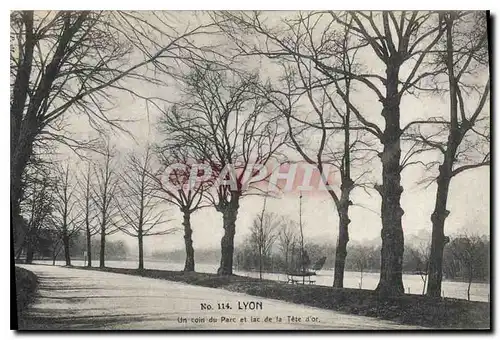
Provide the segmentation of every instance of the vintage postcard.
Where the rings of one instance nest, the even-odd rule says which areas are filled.
[[[490,50],[489,11],[117,11],[11,11],[10,16],[10,184],[14,307],[12,329],[27,330],[368,330],[491,329],[490,270]]]

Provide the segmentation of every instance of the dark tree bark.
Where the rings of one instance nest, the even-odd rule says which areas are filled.
[[[87,262],[87,267],[92,267],[92,253],[91,244],[92,236],[96,234],[99,230],[91,227],[91,221],[94,220],[95,216],[91,216],[92,205],[92,201],[94,198],[92,194],[91,171],[91,164],[89,161],[87,164],[87,171],[83,174],[82,189],[82,194],[80,200],[82,203],[82,208],[84,215],[85,228],[86,240]]]
[[[104,161],[100,168],[95,173],[97,180],[97,184],[94,191],[96,204],[97,204],[100,217],[99,221],[100,229],[100,247],[99,268],[105,268],[105,258],[106,236],[117,230],[116,227],[111,225],[114,219],[118,214],[120,212],[116,203],[116,196],[118,184],[118,178],[116,175],[114,168],[112,147],[108,144],[107,144],[104,151]]]
[[[65,233],[64,231],[63,239],[63,243],[65,259],[65,265],[67,266],[71,266],[70,249],[70,238],[66,231]]]
[[[13,90],[10,115],[11,115],[11,158],[10,169],[12,214],[14,221],[20,220],[20,202],[22,194],[21,185],[23,172],[26,166],[30,153],[30,146],[33,141],[30,141],[32,134],[28,134],[26,138],[20,139],[23,113],[28,93],[30,76],[33,62],[33,54],[35,43],[34,34],[33,11],[25,11],[22,15],[22,20],[25,27],[25,46],[23,59],[16,74]],[[14,237],[17,236],[14,229]]]
[[[473,273],[472,260],[471,262],[468,269],[469,278],[468,283],[467,296],[469,302],[470,300],[470,290],[472,282],[473,277]]]
[[[355,184],[351,178],[351,157],[350,126],[351,122],[350,115],[351,111],[349,105],[350,101],[349,97],[350,91],[350,80],[346,80],[346,91],[344,99],[346,106],[346,113],[344,118],[343,116],[344,124],[343,130],[344,134],[344,146],[342,154],[343,164],[342,162],[341,171],[342,179],[340,200],[333,197],[337,208],[339,219],[339,232],[336,252],[334,274],[334,281],[333,286],[337,288],[343,288],[345,264],[347,253],[347,246],[349,239],[349,232],[348,228],[350,223],[349,214],[349,207],[352,203],[350,200],[350,194]],[[346,64],[344,61],[344,69],[346,69]],[[348,48],[346,44],[344,48]]]
[[[223,215],[223,222],[224,234],[221,240],[221,257],[220,266],[218,270],[218,275],[232,275],[233,271],[234,238],[235,232],[235,227],[239,205],[239,199],[240,197],[238,192],[231,192],[231,200],[221,209],[220,209]]]
[[[184,229],[185,259],[184,272],[195,272],[195,265],[193,241],[192,237],[193,231],[191,224],[191,214],[197,210],[202,208],[201,204],[204,190],[207,185],[204,184],[185,192],[181,191],[171,190],[167,188],[160,182],[156,180],[157,189],[159,192],[164,194],[163,199],[169,203],[177,206],[183,215],[183,220],[182,224]],[[163,159],[163,163],[166,164],[185,163],[185,156],[180,153],[173,155],[169,152],[167,158],[163,153],[159,154]]]
[[[12,214],[14,221],[20,221],[22,218],[20,214],[20,205],[22,197],[22,177],[33,151],[33,146],[36,133],[36,122],[32,119],[23,122],[21,132],[23,138],[19,140],[14,148],[13,153],[11,156],[11,167],[10,171],[11,185],[11,192]]]
[[[460,76],[466,72],[475,51],[473,47],[469,52],[469,59],[463,66],[455,61],[456,48],[454,44],[453,26],[457,18],[454,13],[448,13],[445,18],[446,24],[446,68],[448,75],[450,109],[448,138],[445,147],[441,146],[439,148],[443,155],[443,161],[439,168],[439,173],[437,179],[437,190],[434,210],[431,215],[432,231],[431,251],[429,261],[427,295],[433,297],[441,297],[443,255],[445,245],[449,242],[449,238],[444,234],[445,221],[450,213],[447,209],[447,199],[452,178],[460,172],[482,166],[489,165],[489,152],[482,161],[475,164],[468,164],[454,169],[454,164],[459,162],[458,158],[459,148],[468,131],[472,129],[486,102],[489,92],[489,79],[478,103],[471,117],[467,117],[460,92]],[[478,37],[476,49],[480,48],[486,42],[487,34],[486,30]],[[461,69],[456,70],[461,65]]]
[[[431,216],[432,228],[432,233],[431,250],[429,268],[429,278],[427,295],[434,297],[441,297],[442,270],[443,254],[446,243],[446,238],[444,234],[444,230],[445,220],[449,214],[447,208],[447,200],[452,174],[455,155],[460,139],[456,132],[458,128],[457,115],[457,99],[453,60],[453,53],[451,23],[447,23],[447,60],[448,78],[450,86],[450,90],[449,94],[450,100],[450,107],[451,129],[447,143],[447,149],[444,155],[443,163],[439,168],[439,174],[437,180],[437,188],[435,206],[434,210]]]
[[[138,254],[139,258],[138,269],[143,271],[144,267],[144,260],[143,239],[144,235],[145,237],[144,228],[144,222],[145,224],[144,215],[144,172],[141,181],[142,184],[140,188],[140,199],[139,218],[137,227],[138,249]]]
[[[92,267],[92,259],[91,240],[91,232],[89,226],[87,225],[86,233],[86,237],[87,255],[87,267]]]
[[[63,193],[62,198],[63,198],[62,202],[63,208],[62,214],[63,212],[63,217],[61,229],[63,245],[65,261],[66,266],[71,266],[70,251],[70,244],[69,246],[70,238],[68,232],[68,226],[67,222],[68,212],[68,203],[69,199],[67,194],[68,186],[68,181],[63,182]],[[67,180],[67,177],[64,178]]]
[[[105,252],[106,234],[106,230],[104,224],[101,227],[101,235],[100,240],[101,238],[100,248],[99,268],[104,268],[105,266]]]
[[[186,253],[186,257],[184,271],[189,272],[195,271],[194,252],[192,237],[192,230],[190,220],[190,211],[183,211],[183,215],[184,237]]]
[[[65,263],[66,266],[71,266],[70,243],[71,237],[80,229],[78,221],[80,215],[75,209],[76,200],[74,196],[74,188],[70,182],[70,174],[69,165],[64,168],[59,168],[58,170],[55,200],[54,208],[56,213],[54,217],[54,224],[57,228],[58,234],[62,240],[64,253]]]
[[[139,261],[138,268],[139,270],[143,270],[144,268],[144,256],[143,243],[143,239],[142,230],[139,230],[138,237],[138,243]]]
[[[22,13],[22,20],[25,27],[25,42],[22,61],[16,74],[13,90],[11,108],[11,152],[13,152],[19,139],[19,135],[22,118],[22,114],[24,110],[29,88],[29,81],[32,69],[33,61],[33,54],[36,40],[34,38],[34,32],[33,11],[26,11]]]
[[[70,237],[68,233],[67,217],[68,213],[68,205],[67,186],[67,182],[63,184],[65,184],[64,193],[64,199],[63,203],[64,207],[63,214],[62,228],[61,228],[64,253],[65,261],[65,265],[67,266],[71,266],[70,251]]]
[[[349,226],[350,220],[348,214],[349,206],[349,202],[348,198],[349,193],[347,193],[347,202],[343,198],[338,208],[339,222],[339,233],[337,245],[336,250],[335,262],[334,275],[334,281],[333,286],[337,288],[343,288],[344,274],[345,266],[345,262],[347,254],[347,246],[349,239],[348,224]]]
[[[401,155],[400,138],[401,134],[400,121],[400,97],[398,93],[399,71],[399,63],[396,59],[388,62],[387,71],[386,96],[382,113],[385,120],[385,128],[382,138],[383,150],[380,156],[382,163],[382,186],[376,187],[382,198],[381,210],[382,222],[382,228],[381,235],[382,239],[380,280],[376,290],[382,295],[395,295],[404,293],[402,278],[402,267],[404,247],[404,239],[402,225],[402,217],[404,212],[401,207],[400,200],[403,189],[401,185],[401,172],[400,161]]]
[[[434,211],[431,216],[432,228],[432,234],[431,249],[428,275],[429,275],[427,291],[427,296],[437,297],[441,297],[442,268],[444,248],[449,239],[444,233],[445,220],[449,214],[447,208],[447,201],[452,171],[451,167],[453,163],[448,158],[450,157],[445,155],[445,161],[439,168],[439,174],[437,180],[437,191]]]

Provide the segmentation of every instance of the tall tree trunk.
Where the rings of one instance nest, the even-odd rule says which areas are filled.
[[[11,147],[10,173],[11,189],[11,211],[14,224],[22,220],[20,214],[20,202],[22,194],[22,176],[28,160],[31,154],[33,139],[30,138],[32,134],[24,135],[27,131],[27,127],[22,125],[23,115],[29,90],[29,84],[33,61],[33,54],[36,40],[34,36],[33,11],[24,11],[22,16],[25,27],[25,41],[22,60],[17,71],[13,88],[11,105],[10,109]],[[16,232],[14,228],[14,245],[16,240]],[[22,134],[21,130],[24,130]]]
[[[100,268],[104,268],[105,266],[105,244],[106,240],[105,227],[104,225],[101,225],[101,234],[100,253],[100,261],[99,266]]]
[[[195,271],[194,252],[192,237],[192,230],[190,220],[190,212],[187,210],[183,211],[183,216],[184,236],[186,256],[185,261],[184,272],[191,272]]]
[[[400,121],[400,98],[398,92],[399,67],[397,59],[389,63],[386,71],[387,75],[386,96],[382,112],[385,122],[385,128],[382,138],[383,150],[380,156],[382,163],[382,186],[375,186],[382,198],[381,208],[382,226],[381,236],[382,240],[380,280],[376,290],[383,296],[404,294],[404,290],[402,278],[402,267],[404,247],[404,238],[402,226],[402,217],[404,212],[401,207],[400,200],[403,189],[401,185],[401,175],[400,160],[401,156],[400,139],[401,134]]]
[[[263,257],[261,247],[259,245],[259,279],[262,280],[262,255]]]
[[[472,268],[472,264],[470,264],[469,267],[469,279],[468,283],[467,296],[469,302],[470,300],[470,290],[472,282],[473,274]]]
[[[63,237],[63,241],[65,260],[65,265],[67,266],[71,266],[70,249],[70,239],[66,232],[64,232]]]
[[[434,211],[431,216],[432,228],[431,253],[430,251],[427,291],[427,295],[433,297],[441,297],[442,273],[442,268],[444,248],[448,240],[444,233],[445,220],[449,214],[447,207],[447,201],[451,176],[451,171],[450,162],[446,161],[440,168],[437,180],[437,191]]]
[[[10,172],[11,190],[10,194],[12,210],[12,215],[13,221],[20,223],[22,220],[20,208],[20,204],[22,197],[23,190],[22,185],[22,177],[25,169],[33,152],[33,145],[36,132],[36,120],[28,119],[23,122],[20,134],[22,136],[15,146],[11,146],[12,152],[10,163]],[[14,227],[13,234],[15,237],[16,231]],[[14,222],[12,225],[15,226]]]
[[[218,275],[232,275],[233,269],[234,238],[235,232],[235,225],[237,218],[237,214],[239,206],[239,193],[235,192],[232,192],[230,201],[227,204],[222,210],[223,216],[223,220],[224,234],[221,240],[221,259],[220,266],[218,270]]]
[[[92,259],[91,242],[91,234],[89,226],[87,225],[86,235],[87,249],[87,267],[92,267],[92,262],[91,257]]]
[[[344,273],[345,267],[345,262],[347,254],[347,246],[349,239],[349,234],[348,227],[350,222],[349,215],[349,206],[352,204],[350,200],[350,192],[352,191],[354,183],[351,178],[351,164],[350,121],[351,110],[349,105],[350,101],[350,80],[346,80],[346,113],[344,119],[344,130],[343,163],[341,169],[342,182],[341,185],[341,193],[340,200],[338,200],[334,197],[339,217],[339,232],[336,250],[334,276],[334,281],[333,286],[337,288],[343,288]],[[346,66],[344,59],[344,70]]]
[[[34,49],[36,42],[34,31],[34,11],[24,11],[22,14],[22,18],[25,28],[25,38],[24,49],[22,52],[22,61],[19,65],[17,70],[12,92],[10,113],[11,117],[11,157],[16,146],[19,140],[21,124],[30,86],[30,78],[32,70]]]
[[[350,220],[348,216],[349,202],[342,201],[339,205],[338,211],[339,217],[339,232],[337,245],[336,250],[333,287],[339,288],[343,288],[344,273],[345,267],[345,262],[347,254],[347,246],[349,239],[348,227]]]
[[[452,22],[447,23],[447,58],[448,80],[450,88],[450,128],[443,162],[439,168],[439,174],[437,180],[437,187],[435,207],[431,216],[432,228],[431,250],[429,262],[429,273],[427,295],[433,297],[441,297],[442,273],[442,265],[444,248],[449,239],[444,233],[445,220],[449,214],[447,207],[447,201],[450,183],[452,178],[453,165],[457,148],[463,138],[460,134],[460,128],[458,124],[458,119],[457,86],[454,71],[453,54],[452,31]]]
[[[143,239],[142,230],[139,230],[138,237],[138,242],[139,260],[138,269],[141,270],[145,269],[144,268],[144,260],[143,243]]]

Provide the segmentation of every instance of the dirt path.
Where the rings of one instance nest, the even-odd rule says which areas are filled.
[[[337,312],[298,305],[231,292],[220,289],[207,288],[168,281],[120,274],[73,269],[55,266],[37,265],[20,265],[36,274],[39,278],[39,289],[37,299],[25,315],[24,329],[403,329],[416,328],[373,318],[342,314]],[[258,307],[262,305],[262,309],[244,310],[245,305]],[[202,310],[202,303],[213,308]],[[216,318],[218,322],[210,322],[210,318]],[[267,316],[271,321],[266,321]]]

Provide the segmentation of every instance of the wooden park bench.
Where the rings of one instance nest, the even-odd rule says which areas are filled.
[[[287,283],[294,284],[300,284],[300,283],[304,284],[308,283],[309,284],[315,284],[315,280],[311,278],[313,277],[312,276],[316,275],[315,272],[306,271],[304,272],[288,272],[287,275]]]

